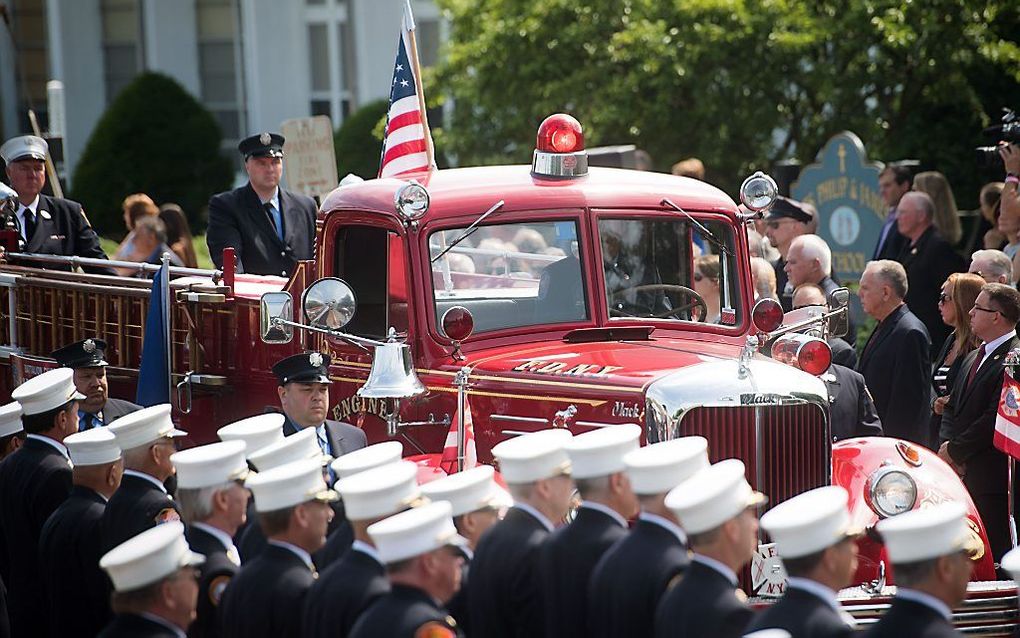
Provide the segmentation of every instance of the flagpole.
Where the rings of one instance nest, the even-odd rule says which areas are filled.
[[[463,472],[466,453],[466,426],[465,421],[467,388],[470,369],[465,366],[457,373],[454,381],[458,388],[457,395],[457,425],[457,472]]]
[[[410,48],[409,55],[417,92],[419,96],[419,107],[425,139],[426,148],[431,168],[435,167],[435,157],[433,143],[427,116],[425,99],[418,56],[415,32],[416,28],[414,23],[409,0],[405,0],[405,19],[409,22],[406,26],[408,33]]]
[[[163,324],[165,331],[165,337],[166,359],[165,363],[167,372],[167,400],[172,406],[173,400],[172,344],[171,327],[170,286],[169,282],[170,258],[170,254],[166,251],[162,256],[162,269],[161,273],[162,277],[161,286]]]
[[[1015,517],[1014,490],[1014,482],[1015,460],[1012,454],[1007,454],[1008,459],[1007,472],[1007,493],[1008,523],[1011,543],[1013,548],[1018,547],[1018,535]],[[1015,371],[1017,366],[1020,365],[1020,350],[1012,350],[1006,355],[1004,363],[1005,373],[1015,379]]]

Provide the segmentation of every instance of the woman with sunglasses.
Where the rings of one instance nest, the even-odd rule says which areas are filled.
[[[703,255],[695,259],[694,263],[695,267],[693,277],[695,290],[704,300],[707,307],[707,312],[704,321],[708,323],[719,323],[721,310],[720,285],[720,264],[718,255]]]
[[[947,338],[933,363],[932,384],[936,397],[932,407],[929,448],[937,449],[943,411],[960,364],[966,355],[977,347],[980,341],[972,332],[969,313],[985,281],[978,274],[962,273],[953,273],[943,284],[939,298],[938,306],[943,322],[954,329]]]

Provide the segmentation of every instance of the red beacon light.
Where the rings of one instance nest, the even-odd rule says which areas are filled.
[[[817,376],[825,372],[831,364],[831,349],[825,341],[816,337],[798,333],[788,333],[776,339],[772,346],[771,353],[774,360],[791,365],[807,373]]]
[[[768,333],[773,331],[780,327],[784,319],[784,314],[781,306],[778,301],[770,298],[763,298],[756,303],[752,310],[752,323],[755,329],[760,333]]]
[[[560,113],[549,116],[541,124],[538,130],[532,166],[532,174],[539,177],[556,178],[573,178],[588,174],[588,161],[583,132],[581,125],[575,118],[567,114]]]

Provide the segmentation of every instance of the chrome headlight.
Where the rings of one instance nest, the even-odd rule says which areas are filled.
[[[917,486],[913,478],[906,471],[886,466],[875,471],[870,478],[870,502],[874,510],[884,518],[894,516],[909,511],[914,507],[917,497]]]

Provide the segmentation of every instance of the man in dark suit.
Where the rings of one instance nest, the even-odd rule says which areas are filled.
[[[495,483],[493,466],[480,465],[422,485],[422,494],[433,502],[446,501],[451,503],[453,521],[458,533],[469,542],[463,550],[466,555],[461,574],[461,587],[453,597],[445,602],[445,607],[465,634],[471,635],[469,607],[466,589],[470,573],[470,562],[482,536],[500,520],[500,511],[513,505],[509,494]]]
[[[1004,283],[985,284],[970,311],[972,332],[982,340],[982,345],[963,360],[943,413],[941,431],[951,436],[940,445],[939,456],[952,465],[961,476],[982,518],[996,562],[1011,548],[1008,520],[1007,485],[1007,456],[992,445],[1004,371],[1003,364],[1007,353],[1020,345],[1014,330],[1020,317],[1020,292]]]
[[[757,548],[758,521],[756,509],[768,499],[754,491],[746,481],[744,463],[735,459],[728,459],[712,465],[670,491],[665,502],[688,533],[693,554],[690,565],[677,585],[667,592],[658,603],[654,622],[656,638],[669,638],[673,636],[711,636],[715,638],[740,638],[753,613],[746,603],[746,596],[738,587],[737,572],[750,562]]]
[[[831,434],[834,441],[863,436],[882,436],[884,432],[871,395],[861,374],[849,368],[834,363],[819,377],[826,384],[830,405]]]
[[[194,617],[198,586],[196,567],[204,563],[204,557],[191,551],[185,539],[184,528],[180,522],[174,522],[144,531],[105,554],[99,564],[108,574],[115,590],[111,602],[116,615],[97,638],[181,638]]]
[[[21,420],[21,408],[19,403],[15,401],[0,407],[0,462],[12,454],[24,443],[26,437]],[[2,532],[0,532],[0,638],[10,638],[10,629],[7,610],[7,592],[4,582],[5,577],[9,578],[8,558],[3,548],[3,539]]]
[[[473,558],[468,593],[472,631],[477,635],[491,638],[545,636],[544,612],[539,570],[540,547],[568,511],[574,485],[570,475],[570,462],[564,447],[572,437],[565,429],[547,429],[504,441],[493,448],[492,453],[498,461],[515,503],[504,519],[491,528],[481,539]]]
[[[879,176],[879,187],[880,195],[887,209],[887,216],[880,233],[879,239],[873,253],[872,260],[897,259],[907,240],[899,232],[897,225],[897,207],[903,195],[911,190],[913,177],[910,169],[906,166],[891,164],[882,170]]]
[[[908,192],[900,199],[897,216],[897,225],[901,234],[906,238],[906,244],[897,259],[904,267],[907,273],[909,289],[904,299],[910,309],[927,328],[936,353],[948,336],[951,328],[944,323],[938,309],[938,301],[942,285],[951,273],[966,271],[966,262],[938,233],[933,224],[934,203],[925,192]]]
[[[125,415],[140,409],[140,406],[125,400],[110,398],[109,393],[106,372],[108,364],[105,360],[106,342],[97,338],[90,338],[70,344],[52,352],[51,356],[62,366],[74,370],[74,383],[79,392],[85,396],[79,407],[79,431],[107,425]]]
[[[953,628],[951,610],[965,598],[973,566],[971,556],[979,556],[982,549],[981,541],[969,528],[965,506],[958,502],[948,502],[912,511],[878,521],[877,529],[883,540],[896,577],[897,591],[889,610],[867,631],[866,638],[950,638],[962,635]]]
[[[189,638],[212,638],[220,635],[217,614],[223,592],[240,567],[239,554],[231,539],[246,517],[246,506],[250,495],[242,481],[249,475],[244,442],[229,441],[192,448],[172,455],[171,460],[177,470],[178,484],[177,499],[187,526],[186,537],[191,548],[205,556],[205,562],[200,568],[198,600],[195,619],[188,629]]]
[[[108,259],[101,248],[98,236],[90,225],[80,204],[72,201],[42,194],[46,177],[45,162],[48,152],[48,145],[42,138],[28,135],[10,139],[0,147],[0,155],[6,164],[6,170],[12,189],[18,193],[19,206],[16,215],[24,252],[57,255],[71,255],[88,258]],[[112,275],[117,274],[109,267],[85,267],[86,272]]]
[[[771,535],[788,576],[784,595],[779,602],[767,608],[752,621],[747,630],[781,629],[801,638],[843,638],[852,635],[852,618],[841,609],[836,594],[841,589],[850,585],[857,567],[857,549],[855,540],[863,530],[850,527],[847,492],[839,486],[828,486],[809,491],[780,504],[762,516],[761,525]]]
[[[109,426],[123,452],[125,469],[121,484],[108,503],[101,524],[104,548],[108,550],[151,527],[181,519],[178,505],[167,492],[164,483],[175,471],[170,457],[175,451],[175,439],[188,433],[175,428],[170,415],[171,407],[168,403],[141,409],[117,420]]]
[[[227,638],[298,638],[305,635],[302,628],[302,612],[305,596],[315,581],[316,572],[310,555],[324,544],[329,521],[334,515],[328,504],[338,498],[336,492],[328,488],[322,477],[321,464],[311,459],[303,459],[249,477],[245,484],[253,493],[261,526],[268,540],[267,547],[254,559],[244,564],[225,590],[220,605],[220,634]]]
[[[110,586],[108,579],[99,566],[102,550],[100,523],[107,501],[119,486],[123,469],[121,452],[112,433],[105,429],[72,434],[64,440],[73,466],[73,487],[70,496],[48,519],[42,529],[39,544],[40,571],[44,580],[48,606],[49,635],[55,638],[72,637],[93,638],[110,620],[109,596]]]
[[[786,260],[791,244],[796,237],[810,233],[811,225],[814,221],[813,209],[795,200],[780,196],[765,217],[766,235],[770,242],[780,253],[780,257],[774,264],[777,294],[784,311],[790,311],[792,307],[792,295],[794,286],[790,284],[786,268]]]
[[[831,249],[822,238],[814,234],[804,234],[793,239],[787,252],[785,270],[788,276],[788,280],[793,289],[791,304],[793,309],[797,308],[796,292],[800,287],[815,284],[822,292],[823,305],[828,294],[842,286],[831,275]],[[856,326],[850,317],[848,308],[848,332],[843,338],[849,346],[856,343]]]
[[[245,186],[213,196],[209,203],[209,220],[207,239],[210,255],[217,268],[222,268],[222,250],[228,247],[234,248],[238,272],[287,277],[293,274],[297,261],[314,259],[316,206],[311,198],[284,190],[279,187],[283,169],[282,164],[284,137],[275,133],[262,133],[241,140],[239,147],[249,179]]]
[[[930,438],[928,430],[932,391],[929,383],[931,342],[926,328],[908,308],[903,300],[907,292],[907,275],[902,265],[889,259],[868,263],[861,277],[858,294],[864,311],[879,322],[867,342],[857,366],[871,392],[885,435],[908,440],[924,445]]]
[[[687,537],[673,513],[664,503],[666,495],[672,488],[709,466],[706,439],[694,436],[675,439],[646,446],[627,454],[624,459],[627,474],[642,509],[632,531],[608,550],[594,568],[588,586],[588,627],[593,637],[612,638],[624,635],[651,636],[656,605],[671,583],[678,579],[688,565]]]
[[[395,461],[343,478],[336,483],[336,488],[345,503],[345,509],[354,533],[354,540],[349,550],[336,562],[326,568],[306,596],[303,611],[303,633],[310,638],[345,637],[349,635],[359,617],[380,598],[391,590],[383,562],[368,531],[369,526],[406,509],[420,500],[420,490],[416,482],[417,468],[412,462]]]
[[[76,431],[76,413],[78,401],[83,397],[75,391],[70,370],[59,369],[49,371],[27,381],[13,391],[12,396],[22,407],[22,421],[27,434],[25,443],[0,465],[0,539],[6,559],[3,563],[9,571],[1,576],[7,587],[9,619],[13,637],[35,636],[44,631],[47,609],[44,586],[39,568],[38,540],[46,520],[66,500],[72,489],[72,476],[70,462],[63,440]]]
[[[627,535],[627,520],[637,515],[639,504],[625,472],[624,455],[638,448],[642,428],[634,424],[622,424],[611,428],[599,429],[576,436],[567,446],[577,489],[582,501],[572,522],[554,532],[542,547],[540,559],[547,636],[572,637],[587,637],[591,635],[588,625],[588,583],[596,564],[613,544]]]

